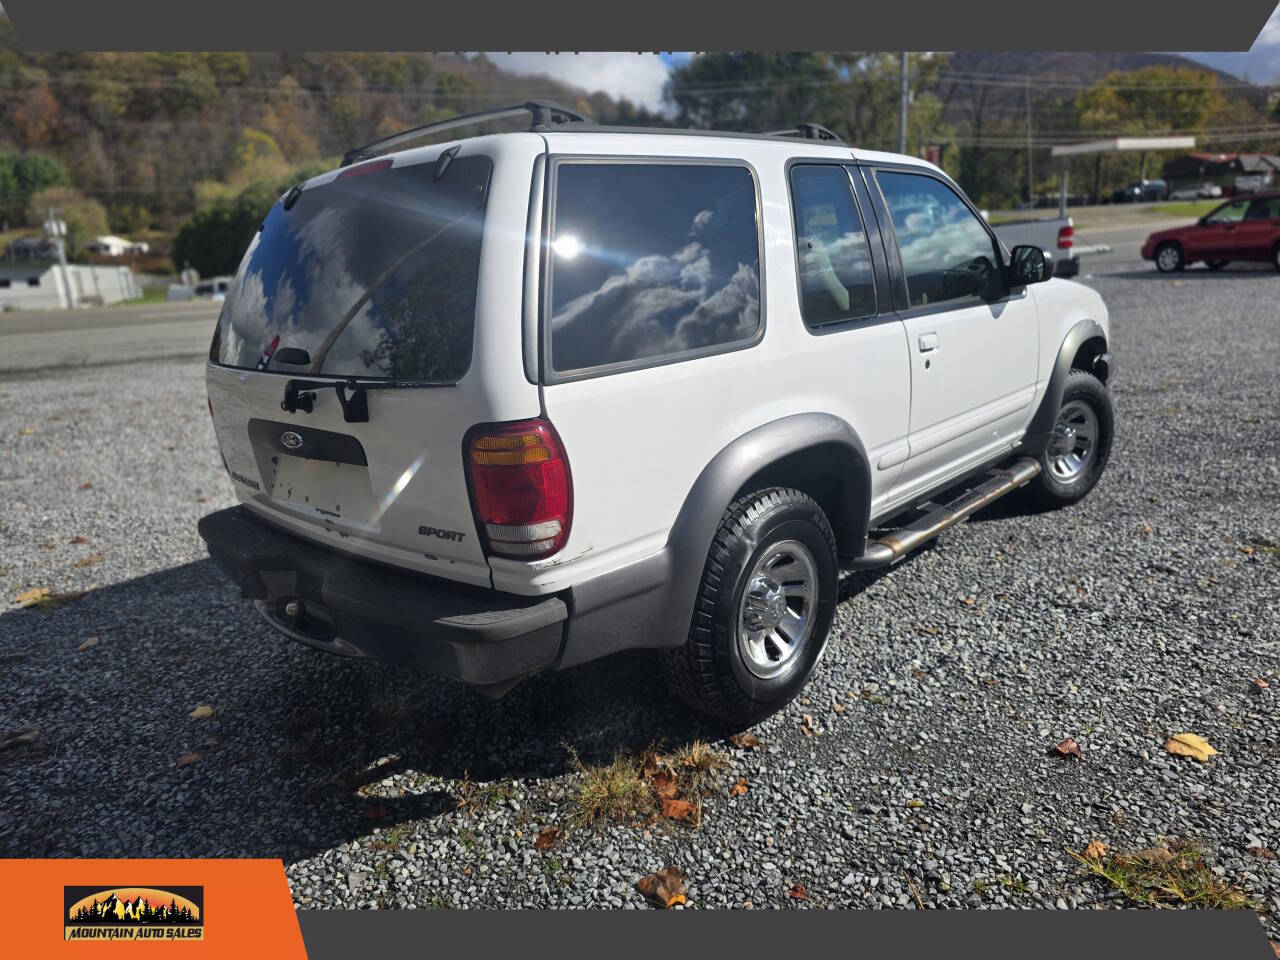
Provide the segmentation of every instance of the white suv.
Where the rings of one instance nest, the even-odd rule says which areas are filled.
[[[407,662],[500,694],[534,671],[565,668],[627,648],[658,648],[675,691],[698,708],[737,724],[770,714],[800,690],[821,654],[834,613],[840,570],[881,567],[1003,494],[1024,485],[1045,504],[1070,504],[1091,490],[1108,460],[1112,431],[1108,310],[1091,289],[1056,278],[1037,247],[1005,250],[959,188],[939,168],[912,158],[858,150],[813,124],[777,134],[739,135],[600,127],[557,105],[535,103],[405,133],[348,155],[342,167],[292,188],[269,212],[237,271],[212,343],[206,383],[219,446],[242,504],[199,521],[212,556],[277,631],[325,651]],[[471,138],[379,156],[379,151],[448,126],[529,111],[532,130]]]

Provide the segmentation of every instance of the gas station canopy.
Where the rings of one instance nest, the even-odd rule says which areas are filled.
[[[1121,137],[1055,146],[1051,150],[1051,157],[1061,157],[1127,151],[1151,151],[1195,148],[1195,136],[1156,136],[1154,137]]]

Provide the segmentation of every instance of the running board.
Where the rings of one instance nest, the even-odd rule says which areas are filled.
[[[980,509],[1028,483],[1038,475],[1041,469],[1038,460],[1023,457],[1007,467],[990,471],[988,480],[947,504],[935,508],[910,524],[867,543],[863,556],[853,561],[846,568],[856,570],[867,570],[890,565],[902,559],[905,555],[950,527],[966,519]]]

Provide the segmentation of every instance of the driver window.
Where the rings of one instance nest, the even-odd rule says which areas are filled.
[[[879,171],[876,176],[891,217],[906,277],[911,307],[964,299],[996,299],[1005,293],[999,255],[993,239],[979,219],[950,187],[933,177],[915,174]]]
[[[1206,218],[1205,223],[1232,223],[1242,221],[1250,202],[1249,200],[1240,200],[1225,205],[1210,213]]]

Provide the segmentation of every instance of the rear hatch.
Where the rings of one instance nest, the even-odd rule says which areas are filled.
[[[463,461],[463,437],[477,423],[538,415],[538,391],[524,377],[519,345],[523,237],[533,156],[544,148],[540,137],[505,150],[479,148],[474,140],[453,151],[428,148],[370,161],[316,178],[284,195],[265,218],[228,291],[211,349],[206,385],[222,456],[240,497],[253,511],[297,533],[359,555],[472,583],[490,584],[488,565],[475,527]],[[490,340],[506,338],[515,348],[484,350],[485,330]],[[484,378],[476,371],[482,354],[489,360]]]

